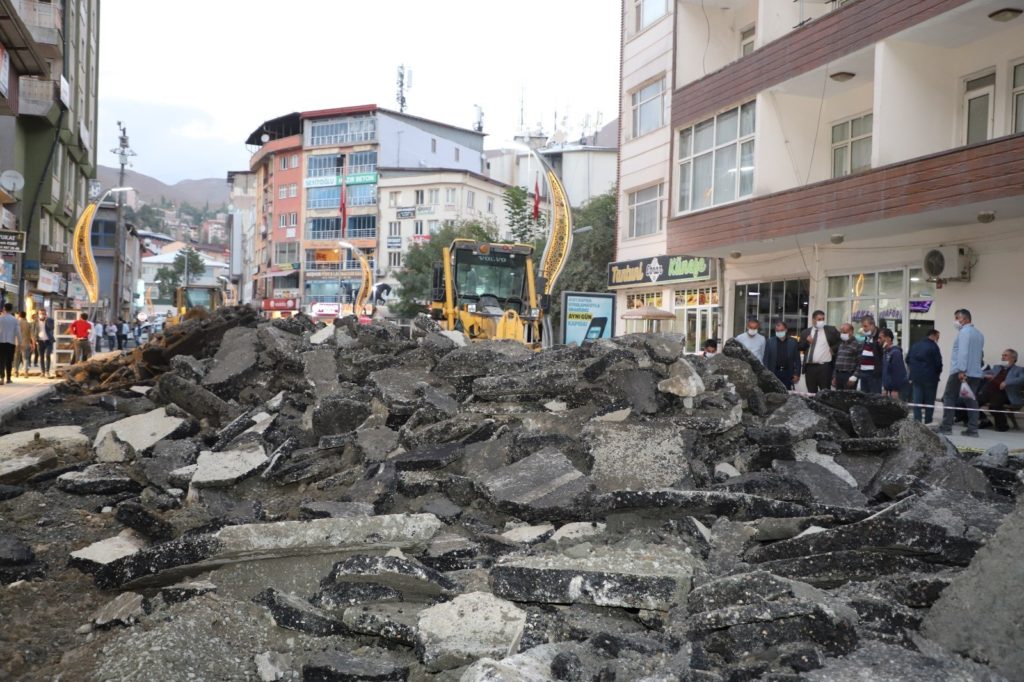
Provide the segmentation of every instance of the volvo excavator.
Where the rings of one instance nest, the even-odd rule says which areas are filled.
[[[535,350],[550,345],[553,338],[550,319],[547,315],[554,286],[567,260],[572,244],[572,216],[564,188],[559,178],[540,156],[536,155],[543,168],[551,191],[552,209],[548,239],[539,267],[535,272],[532,245],[490,243],[458,238],[443,249],[442,262],[434,264],[430,314],[444,329],[463,332],[470,340],[513,339]]]

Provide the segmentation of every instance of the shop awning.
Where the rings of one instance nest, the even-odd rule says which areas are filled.
[[[667,311],[651,305],[646,305],[641,307],[629,310],[622,314],[620,317],[626,320],[674,320],[676,316],[674,313]]]
[[[289,270],[272,271],[264,273],[258,274],[255,278],[260,279],[274,277],[281,277],[290,275],[299,271],[296,269],[287,269]]]

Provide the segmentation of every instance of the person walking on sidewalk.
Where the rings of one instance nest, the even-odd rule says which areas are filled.
[[[42,310],[38,314],[37,319],[31,323],[31,335],[35,341],[35,345],[42,377],[50,377],[51,355],[55,338],[54,333],[54,321],[47,316],[46,311]]]
[[[893,398],[899,399],[902,390],[907,382],[907,372],[902,349],[896,344],[893,332],[886,328],[882,328],[878,335],[883,347],[883,358],[882,381],[883,393]]]
[[[13,313],[13,307],[12,303],[5,303],[0,314],[0,385],[12,382],[12,369],[15,351],[20,331],[17,320]]]
[[[121,317],[119,317],[117,323],[117,342],[118,350],[124,350],[127,345],[127,341],[129,333],[129,324]]]
[[[15,352],[14,365],[14,373],[28,379],[31,360],[35,345],[31,332],[31,326],[27,319],[27,313],[20,310],[17,314],[17,320],[19,327],[19,331],[18,344]]]
[[[819,309],[812,313],[812,326],[801,333],[798,342],[799,350],[804,353],[803,362],[803,372],[808,393],[814,393],[831,388],[835,362],[840,342],[840,333],[838,329],[825,323],[825,313]]]
[[[80,314],[80,318],[70,325],[70,331],[75,338],[74,355],[72,363],[75,364],[90,359],[92,352],[92,347],[90,343],[90,335],[93,331],[93,325],[88,322],[88,314],[84,312]]]
[[[932,423],[937,392],[943,366],[941,352],[937,343],[940,337],[940,332],[932,328],[926,337],[911,345],[906,357],[912,389],[913,415],[914,420],[926,424]],[[928,406],[922,408],[922,404]]]
[[[984,336],[973,324],[971,313],[966,309],[958,309],[954,314],[954,327],[958,332],[953,347],[950,372],[947,379],[943,396],[943,417],[937,433],[951,434],[958,400],[963,400],[967,409],[967,428],[960,434],[964,436],[978,437],[979,416],[977,396],[983,379],[982,362],[984,347]]]

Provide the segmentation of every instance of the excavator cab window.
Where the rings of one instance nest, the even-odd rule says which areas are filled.
[[[528,256],[524,254],[495,252],[477,253],[467,250],[458,250],[455,254],[455,287],[461,301],[477,302],[487,298],[487,304],[505,310],[512,309],[521,314],[523,303],[523,294],[526,277],[526,260]]]

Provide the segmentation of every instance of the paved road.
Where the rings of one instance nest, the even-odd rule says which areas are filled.
[[[35,373],[28,378],[15,378],[11,384],[0,385],[0,424],[14,416],[25,406],[41,400],[54,391],[54,386],[61,380],[55,379],[46,379]]]

